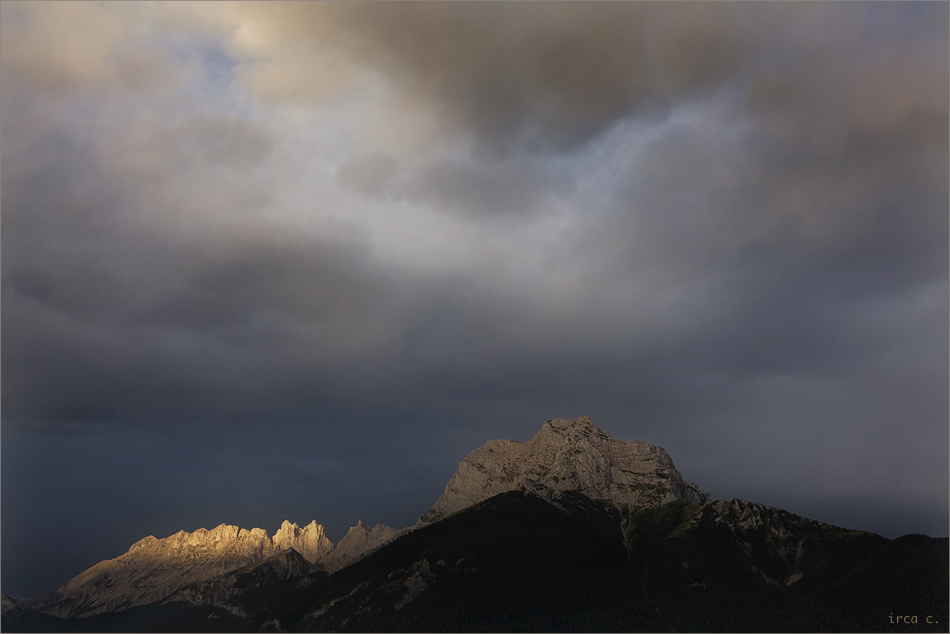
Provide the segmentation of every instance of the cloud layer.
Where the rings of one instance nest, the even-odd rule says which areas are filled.
[[[101,466],[78,493],[102,510],[101,499],[168,495],[160,478],[129,476],[129,489],[98,484],[133,469],[101,447],[145,456],[152,441],[217,496],[245,506],[263,499],[238,495],[208,473],[245,466],[266,490],[280,489],[280,470],[254,466],[254,447],[277,456],[261,438],[285,438],[283,460],[294,466],[331,452],[319,439],[385,466],[358,484],[342,461],[314,468],[315,496],[313,519],[355,524],[326,507],[351,509],[365,520],[408,524],[428,503],[409,491],[404,505],[391,504],[386,472],[411,472],[405,487],[437,495],[458,459],[491,437],[528,438],[547,417],[587,414],[612,435],[665,445],[685,475],[720,497],[745,497],[836,523],[892,533],[946,531],[948,412],[948,14],[942,4],[552,3],[4,3],[1,11],[3,442],[43,465],[61,454],[60,437],[78,437],[75,470]],[[57,476],[36,480],[23,462],[4,460],[4,535],[26,538],[30,500],[44,496],[82,525]],[[66,580],[33,579],[4,565],[4,593],[38,593]],[[153,519],[132,502],[106,521],[123,524],[122,539]],[[274,497],[274,524],[300,505],[298,489]],[[174,521],[210,524],[194,499]],[[194,429],[196,453],[182,454],[184,429]],[[105,546],[87,566],[128,546]],[[232,453],[212,449],[227,434]],[[886,518],[895,508],[908,520],[903,525]],[[159,474],[172,467],[143,458]]]

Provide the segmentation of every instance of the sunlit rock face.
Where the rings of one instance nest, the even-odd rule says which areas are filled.
[[[491,441],[466,457],[437,502],[419,521],[418,526],[432,523],[496,495],[509,491],[521,490],[549,500],[551,491],[578,491],[591,498],[608,500],[616,504],[640,507],[655,507],[680,499],[695,504],[709,503],[710,496],[691,483],[686,483],[663,448],[639,441],[620,441],[599,430],[588,417],[582,416],[574,420],[553,419],[546,422],[538,433],[527,443],[504,440]]]
[[[305,527],[301,528],[296,525],[285,520],[273,538],[273,543],[276,549],[295,550],[302,555],[308,561],[312,563],[324,558],[334,549],[334,545],[327,537],[324,527],[313,521]]]
[[[303,527],[285,520],[273,537],[260,527],[249,530],[223,524],[211,530],[182,531],[160,540],[151,535],[137,542],[121,557],[100,562],[51,594],[22,602],[27,608],[63,618],[83,617],[166,600],[215,604],[237,613],[233,599],[239,578],[266,561],[266,569],[257,577],[282,580],[296,576],[303,577],[317,570],[334,572],[376,550],[411,529],[400,531],[379,524],[371,529],[360,520],[334,548],[323,527],[314,521]],[[494,440],[467,456],[435,505],[419,521],[415,527],[428,525],[496,495],[520,490],[557,504],[556,492],[577,491],[591,499],[609,501],[621,507],[656,507],[680,499],[697,505],[709,503],[709,495],[683,480],[665,449],[639,441],[618,441],[598,429],[587,416],[572,420],[550,419],[528,443]],[[5,600],[4,608],[14,604]]]
[[[333,551],[333,544],[326,536],[324,528],[315,522],[303,528],[286,521],[272,538],[264,529],[256,528],[250,530],[223,524],[211,530],[202,528],[190,533],[183,530],[162,540],[150,535],[132,545],[128,552],[114,559],[102,561],[74,578],[55,592],[30,602],[46,613],[64,618],[85,616],[123,609],[160,600],[188,584],[213,578],[241,568],[261,562],[279,553],[295,550],[310,563],[316,563]]]

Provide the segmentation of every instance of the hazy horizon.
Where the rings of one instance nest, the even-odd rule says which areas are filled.
[[[25,3],[4,1],[0,7],[0,150],[2,270],[2,592],[19,598],[49,592],[102,559],[117,557],[138,539],[229,524],[275,532],[282,521],[323,524],[335,544],[355,522],[410,526],[434,503],[464,456],[493,438],[528,441],[547,419],[586,416],[612,437],[663,446],[683,476],[717,499],[743,498],[821,521],[895,537],[914,532],[947,537],[950,514],[950,389],[948,10],[947,3]]]

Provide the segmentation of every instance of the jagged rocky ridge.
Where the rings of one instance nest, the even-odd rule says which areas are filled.
[[[428,525],[501,493],[520,490],[556,504],[557,492],[577,491],[588,497],[636,507],[655,507],[678,499],[701,505],[710,500],[695,484],[686,483],[663,448],[639,441],[618,441],[596,428],[590,418],[582,416],[574,420],[550,419],[528,443],[503,440],[491,441],[467,456],[435,505],[413,527],[399,531],[380,524],[371,529],[360,520],[335,547],[315,520],[303,528],[286,520],[272,538],[260,527],[249,530],[223,524],[211,530],[182,531],[162,540],[150,535],[136,543],[122,556],[96,564],[51,594],[23,601],[7,600],[5,607],[16,605],[61,618],[80,618],[158,602],[180,601],[221,607],[238,616],[242,611],[232,599],[240,593],[234,588],[239,579],[246,585],[248,578],[280,581],[321,571],[335,572],[408,531]]]
[[[19,600],[15,598],[5,594],[0,594],[0,609],[3,612],[16,607],[20,604]]]
[[[435,505],[411,528],[400,532],[381,524],[371,529],[359,521],[335,547],[315,520],[303,528],[286,520],[272,538],[263,528],[245,529],[223,524],[211,530],[184,531],[160,540],[151,535],[132,545],[127,553],[91,567],[51,594],[23,601],[5,600],[5,607],[23,607],[61,618],[81,618],[153,603],[181,601],[221,607],[238,616],[243,611],[232,599],[239,593],[234,584],[258,583],[279,581],[323,571],[328,573],[341,569],[407,531],[425,526],[501,493],[520,490],[556,504],[557,492],[577,491],[586,496],[635,507],[655,507],[678,499],[699,505],[709,501],[709,495],[685,482],[664,449],[644,442],[616,440],[595,427],[586,415],[573,420],[550,419],[528,443],[500,440],[491,441],[467,456]]]
[[[467,456],[434,506],[411,528],[398,531],[379,525],[372,529],[360,522],[334,547],[317,523],[301,528],[286,522],[271,539],[261,528],[248,531],[229,526],[138,541],[124,556],[98,564],[53,594],[29,601],[4,597],[4,630],[17,631],[676,631],[894,630],[885,620],[887,610],[910,609],[947,622],[947,540],[909,535],[893,541],[867,532],[842,529],[759,504],[739,500],[710,502],[710,496],[682,478],[664,449],[646,443],[614,440],[584,416],[574,420],[552,419],[528,442],[492,441]]]
[[[677,500],[683,500],[692,504],[706,504],[711,498],[692,483],[686,483],[663,448],[639,441],[620,441],[599,430],[586,415],[573,420],[549,419],[527,444],[506,440],[495,440],[472,452],[464,459],[439,500],[419,521],[418,526],[430,524],[501,493],[512,491],[523,491],[550,501],[552,492],[577,491],[588,497],[636,507],[655,507]]]
[[[171,599],[216,605],[230,594],[237,575],[262,566],[267,570],[257,574],[273,580],[282,580],[319,571],[331,572],[384,544],[398,534],[393,528],[379,525],[370,530],[361,520],[335,547],[326,535],[324,527],[313,521],[304,528],[285,520],[272,538],[264,529],[256,528],[250,530],[223,524],[211,530],[201,528],[193,532],[182,531],[160,540],[150,535],[133,544],[128,552],[114,559],[102,561],[71,580],[53,593],[18,603],[18,607],[24,607],[62,618],[81,618]],[[233,612],[233,607],[226,603],[224,607]]]

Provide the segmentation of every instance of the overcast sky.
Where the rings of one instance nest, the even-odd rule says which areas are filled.
[[[95,562],[120,555],[137,539],[228,523],[276,531],[282,520],[323,523],[335,542],[357,521],[409,526],[433,504],[464,455],[493,438],[527,441],[548,418],[587,415],[612,436],[665,446],[685,478],[719,499],[743,498],[830,523],[886,534],[948,535],[948,75],[948,3],[307,4],[3,2],[0,23],[2,194],[2,591],[20,597],[51,591]]]

